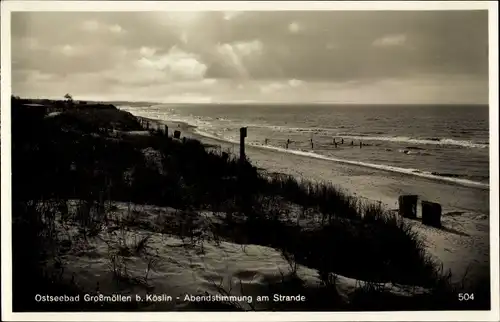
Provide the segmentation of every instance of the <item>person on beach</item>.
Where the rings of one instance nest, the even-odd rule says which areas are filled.
[[[266,137],[265,141],[265,145],[269,144],[268,143],[268,139]]]
[[[359,145],[361,149],[363,144],[361,140],[359,144]]]
[[[341,138],[341,144],[344,144],[344,140],[345,139]]]
[[[311,145],[311,149],[313,149],[314,145],[313,143],[313,139],[311,137],[310,141]]]
[[[290,143],[290,139],[287,139],[286,146],[286,148],[287,150]]]
[[[353,140],[352,142],[351,140],[351,146],[355,145],[354,144]]]

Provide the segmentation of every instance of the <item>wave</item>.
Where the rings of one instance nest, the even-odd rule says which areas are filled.
[[[312,133],[329,135],[333,137],[342,137],[348,139],[357,140],[380,141],[399,143],[417,144],[424,145],[458,146],[465,148],[477,148],[482,149],[489,148],[489,142],[484,141],[480,142],[476,142],[471,140],[460,140],[449,138],[430,137],[424,138],[415,138],[403,136],[379,136],[385,133],[380,131],[370,133],[336,132],[339,130],[335,128],[309,127],[291,127],[283,126],[261,125],[251,125],[251,127],[260,128],[266,128],[283,132],[287,131],[301,133]],[[412,147],[413,150],[418,148]]]
[[[332,161],[359,166],[362,166],[386,171],[418,176],[439,181],[443,181],[466,186],[476,187],[484,189],[489,189],[489,184],[461,178],[455,178],[432,174],[431,172],[423,171],[417,169],[405,168],[359,161],[349,160],[326,156],[318,154],[313,151],[309,151],[287,150],[283,148],[266,146],[262,147],[282,152],[294,154],[311,157],[319,159]]]
[[[382,141],[401,143],[409,143],[425,145],[441,145],[458,146],[466,148],[481,148],[479,149],[489,148],[489,143],[485,142],[475,142],[467,140],[459,140],[447,138],[426,138],[422,139],[406,137],[402,136],[391,137],[377,136],[355,135],[344,135],[342,137],[357,140]]]
[[[310,127],[294,127],[275,125],[250,124],[249,123],[248,127],[259,128],[275,130],[282,132],[286,132],[309,133],[324,133],[333,134],[337,129],[332,128]]]
[[[233,123],[236,131],[236,128],[244,125],[250,128],[256,128],[269,129],[273,131],[286,132],[307,133],[331,136],[332,137],[340,137],[353,140],[376,141],[422,145],[449,146],[455,146],[465,148],[471,148],[484,149],[489,148],[489,142],[484,141],[480,142],[476,142],[471,140],[460,140],[449,138],[431,137],[419,138],[415,138],[404,136],[383,136],[381,131],[369,133],[343,132],[339,132],[339,128],[313,127],[292,127],[281,125],[275,125],[257,124],[236,122],[219,116],[216,120]],[[149,117],[154,117],[160,119],[174,121],[174,119],[195,126],[200,126],[214,128],[215,126],[211,118],[195,116],[179,118],[175,115],[158,112],[149,111],[145,109],[141,111],[134,107],[133,111],[137,114],[147,113]],[[133,112],[131,107],[128,112]],[[414,147],[407,149],[418,149]]]
[[[431,153],[422,151],[420,150],[426,150],[424,149],[411,149],[405,148],[407,149],[399,149],[398,152],[403,153],[409,155],[416,155],[429,156],[433,155]]]
[[[432,175],[447,177],[454,178],[461,178],[465,177],[464,175],[452,173],[445,173],[435,172],[431,172]]]
[[[303,156],[324,160],[359,166],[392,172],[416,176],[439,181],[471,187],[475,187],[483,189],[489,189],[489,184],[462,178],[446,176],[441,173],[424,171],[418,169],[406,168],[380,164],[338,158],[319,154],[313,151],[306,151],[289,149],[273,146],[254,143],[247,144],[259,148],[272,150],[284,153],[288,153]],[[205,129],[200,129],[199,125],[209,123],[198,120],[189,119],[181,117],[175,117],[163,114],[162,117],[156,117],[163,121],[181,122],[193,127],[194,132],[199,135],[216,140],[223,141],[235,144],[239,144],[238,140],[231,139],[215,135],[209,132]],[[399,138],[382,138],[383,139],[399,139],[395,142],[406,142],[419,143],[416,141],[424,141],[407,138],[407,142]],[[152,116],[146,111],[143,113],[135,111],[129,111],[137,116],[150,117]],[[437,141],[428,141],[431,142],[439,142]]]
[[[303,156],[324,160],[365,167],[391,172],[417,176],[438,181],[442,181],[469,187],[474,187],[484,189],[489,189],[489,184],[475,181],[463,178],[459,178],[447,176],[417,169],[405,168],[387,165],[364,162],[344,159],[327,156],[316,153],[313,151],[292,150],[274,146],[250,143],[248,145],[264,149],[266,149]],[[239,144],[238,140],[233,140],[216,136],[201,130],[194,128],[195,132],[200,135],[210,138],[235,144]]]
[[[399,143],[417,144],[424,145],[432,145],[457,146],[465,148],[477,148],[482,149],[489,148],[489,141],[476,142],[471,140],[460,140],[449,138],[432,137],[422,138],[415,138],[403,136],[380,136],[385,133],[380,131],[368,133],[342,132],[338,132],[338,129],[334,128],[310,127],[291,127],[283,126],[261,125],[251,125],[251,127],[260,128],[266,128],[283,132],[287,131],[301,133],[312,133],[329,135],[333,137],[342,137],[348,139],[357,140],[380,141]]]

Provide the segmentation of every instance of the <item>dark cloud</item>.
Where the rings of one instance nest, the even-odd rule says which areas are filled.
[[[209,64],[208,77],[232,77],[235,73],[218,59],[214,59],[212,47],[221,44],[258,40],[263,43],[264,51],[258,64],[248,64],[250,76],[258,78],[272,78],[279,77],[315,79],[395,76],[410,72],[472,73],[485,76],[488,70],[488,54],[487,11],[391,12],[355,12],[335,11],[331,12],[246,12],[229,20],[224,20],[224,14],[219,12],[200,13],[193,24],[184,26],[171,16],[160,13],[63,13],[14,13],[12,20],[12,29],[14,40],[28,37],[37,39],[45,50],[53,46],[74,45],[93,47],[109,46],[109,52],[105,49],[92,51],[85,57],[72,58],[73,65],[78,66],[85,70],[99,69],[113,60],[113,51],[120,47],[131,50],[146,46],[157,47],[160,53],[176,45],[201,53]],[[40,67],[65,69],[69,67],[64,61],[50,56],[43,50],[31,54],[37,57],[27,58],[21,45],[15,46],[14,58],[24,59],[30,69],[38,60]],[[404,46],[374,46],[373,41],[391,35],[402,35],[407,38]],[[84,22],[97,22],[97,29],[93,31],[83,29]],[[301,27],[294,34],[289,28],[292,23]],[[114,26],[119,26],[123,31],[115,33],[109,30]],[[182,32],[190,39],[186,45],[182,41]],[[50,63],[55,58],[55,64]]]
[[[261,80],[265,81],[297,79],[314,82],[376,81],[391,78],[408,78],[431,74],[465,76],[486,81],[488,76],[488,11],[290,11],[256,12],[249,11],[230,14],[223,12],[166,13],[159,12],[17,12],[12,14],[12,54],[14,77],[14,85],[24,86],[34,78],[49,79],[47,75],[55,75],[61,78],[76,74],[103,74],[102,79],[114,86],[145,86],[149,84],[165,84],[187,79],[194,80],[209,78],[236,80]]]
[[[229,42],[238,39],[260,39],[267,50],[269,61],[263,60],[262,64],[279,64],[279,70],[285,72],[286,77],[307,78],[324,78],[391,77],[412,72],[472,73],[478,75],[486,76],[488,69],[488,23],[486,11],[461,12],[457,11],[422,12],[353,12],[337,11],[335,12],[308,12],[248,13],[234,20],[228,27],[231,35],[226,35],[225,41]],[[406,39],[404,46],[395,46],[391,47],[373,46],[373,41],[389,35],[403,35]],[[298,33],[291,33],[287,28],[292,21],[302,27]],[[269,78],[278,76],[275,69],[269,69]],[[334,48],[329,50],[328,43]]]

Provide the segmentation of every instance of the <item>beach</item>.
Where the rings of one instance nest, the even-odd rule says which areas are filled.
[[[287,304],[258,300],[259,296],[269,294],[305,295],[304,309],[372,310],[456,307],[456,292],[475,292],[478,306],[486,305],[488,278],[488,215],[475,203],[486,189],[390,171],[325,159],[321,155],[303,154],[271,146],[251,145],[255,131],[249,128],[246,154],[249,162],[238,163],[239,146],[235,142],[211,136],[192,124],[163,118],[153,119],[121,110],[111,105],[63,109],[58,113],[36,113],[30,105],[13,109],[14,137],[18,143],[13,153],[17,180],[13,215],[14,253],[31,255],[15,258],[15,280],[18,286],[32,276],[31,292],[61,292],[65,294],[89,294],[96,290],[102,294],[138,294],[145,297],[153,291],[176,300],[105,307],[150,310],[216,309],[218,303],[206,303],[200,307],[185,299],[186,295],[216,295],[247,296],[256,300],[255,304],[229,298],[227,309],[260,310],[280,310],[290,308]],[[443,228],[423,226],[420,221],[385,215],[396,210],[398,194],[417,193],[421,190],[420,199],[428,199],[433,192],[443,200]],[[32,299],[28,292],[16,299],[17,308],[26,309]],[[32,131],[27,132],[17,125],[31,118]],[[38,247],[49,243],[54,246],[46,256]],[[48,200],[36,194],[54,192],[55,198]],[[44,218],[45,226],[25,219]],[[27,146],[44,146],[40,153],[36,148],[20,150]],[[288,179],[272,173],[291,175]]]
[[[453,281],[460,281],[465,275],[472,280],[480,279],[489,273],[489,190],[479,187],[471,187],[420,177],[347,164],[284,152],[264,147],[247,146],[245,151],[252,164],[264,171],[282,173],[312,181],[328,181],[356,196],[376,202],[381,202],[389,209],[394,210],[398,208],[397,200],[399,195],[408,194],[417,194],[419,199],[440,203],[443,210],[442,222],[443,228],[439,229],[422,225],[419,219],[410,221],[419,234],[427,247],[429,254],[436,260],[442,263],[445,271],[451,269]],[[240,149],[237,144],[215,138],[202,135],[196,132],[196,128],[185,123],[150,119],[152,123],[156,122],[162,126],[167,124],[170,133],[176,130],[181,131],[181,136],[196,139],[207,145],[238,154]],[[417,217],[420,218],[420,204],[417,208]],[[252,137],[250,131],[247,136]]]

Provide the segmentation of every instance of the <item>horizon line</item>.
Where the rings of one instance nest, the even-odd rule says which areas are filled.
[[[405,102],[401,103],[389,102],[372,103],[352,102],[326,102],[288,101],[281,102],[267,101],[242,101],[210,102],[167,102],[142,100],[110,99],[103,100],[95,99],[82,99],[74,98],[74,101],[83,101],[101,103],[125,103],[140,104],[163,105],[340,105],[363,106],[380,106],[378,105],[392,106],[396,105],[403,106],[489,106],[490,102],[484,103],[461,103],[457,102],[449,103],[439,103],[441,102],[431,103],[427,102],[423,103],[409,103]],[[30,100],[44,100],[63,101],[63,98],[44,98],[26,97],[16,96],[21,99]]]

